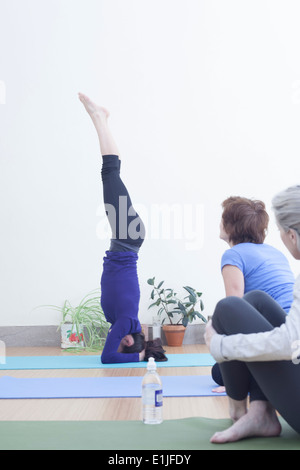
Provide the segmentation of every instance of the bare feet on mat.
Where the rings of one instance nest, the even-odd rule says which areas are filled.
[[[225,387],[224,386],[221,386],[217,387],[213,389],[212,388],[212,392],[217,393],[225,393],[226,391]]]
[[[280,435],[281,431],[281,427],[275,411],[268,402],[255,401],[250,404],[248,413],[244,415],[231,426],[231,427],[224,431],[215,433],[211,439],[211,442],[220,444],[228,442],[233,442],[250,437],[276,437]]]

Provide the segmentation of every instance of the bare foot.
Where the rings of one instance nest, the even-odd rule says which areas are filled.
[[[221,386],[217,387],[213,389],[212,388],[212,392],[217,393],[225,393],[226,391],[225,387],[224,386]]]
[[[92,120],[98,135],[101,151],[102,155],[120,155],[118,148],[111,133],[109,129],[108,122],[109,112],[103,107],[96,104],[89,98],[85,95],[79,92],[79,98],[85,107]]]
[[[249,437],[275,437],[280,435],[281,431],[281,427],[275,411],[271,405],[267,402],[259,401],[255,401],[250,404],[249,411],[231,426],[231,427],[224,431],[215,433],[211,440],[212,443],[218,443],[220,444],[228,442],[234,442]]]
[[[89,98],[85,95],[81,93],[78,93],[80,101],[84,104],[86,111],[88,112],[92,119],[97,118],[102,118],[106,119],[110,116],[108,110],[103,107],[96,104]]]

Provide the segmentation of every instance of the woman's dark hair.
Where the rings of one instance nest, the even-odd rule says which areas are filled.
[[[148,361],[149,357],[153,357],[156,362],[164,362],[169,359],[164,355],[165,351],[162,346],[162,342],[160,338],[158,338],[149,341],[145,341],[145,337],[143,333],[133,333],[132,336],[134,340],[134,344],[131,346],[124,346],[123,353],[132,353],[137,352],[139,353],[145,350],[145,361]]]
[[[139,353],[145,349],[145,337],[143,333],[131,333],[132,337],[133,337],[134,343],[132,346],[124,346],[122,352],[125,353],[135,353],[135,352]]]
[[[235,245],[241,243],[249,243],[262,244],[265,239],[269,222],[269,217],[265,209],[265,205],[262,201],[249,199],[240,197],[231,197],[222,202],[223,211],[222,218],[224,230],[229,235],[229,241]]]
[[[154,358],[156,362],[164,362],[168,360],[168,358],[164,355],[165,351],[162,346],[162,342],[160,338],[155,338],[157,339],[147,341],[146,344],[145,359],[143,360],[147,361],[150,357]]]

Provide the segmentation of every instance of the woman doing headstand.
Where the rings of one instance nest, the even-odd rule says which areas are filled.
[[[104,259],[103,271],[101,281],[101,303],[106,319],[112,325],[108,334],[101,358],[103,363],[119,363],[136,362],[146,360],[151,356],[157,361],[167,361],[160,339],[146,342],[138,317],[140,296],[140,291],[137,270],[138,253],[144,241],[145,235],[145,228],[142,220],[133,208],[129,194],[120,176],[120,167],[119,152],[108,125],[109,114],[106,109],[95,104],[85,95],[79,94],[80,99],[91,118],[98,134],[103,161],[102,172],[103,192],[105,208],[112,232],[111,246]]]

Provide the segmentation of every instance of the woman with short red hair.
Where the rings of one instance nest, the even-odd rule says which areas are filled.
[[[221,263],[221,268],[225,286],[226,296],[235,296],[242,297],[248,292],[255,290],[261,290],[267,293],[276,300],[287,313],[291,306],[293,299],[294,278],[287,259],[280,251],[269,245],[264,243],[268,228],[269,220],[265,205],[262,201],[238,197],[230,197],[222,203],[223,211],[220,228],[220,238],[227,242],[230,248],[224,253]]]

